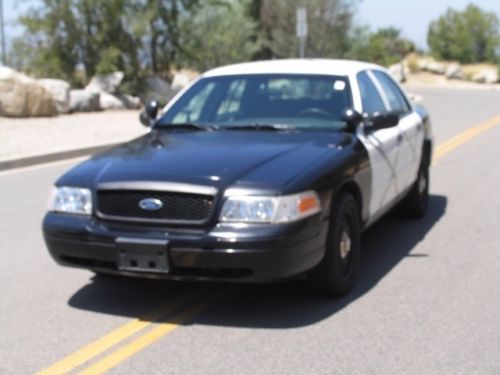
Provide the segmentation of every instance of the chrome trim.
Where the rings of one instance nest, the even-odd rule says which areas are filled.
[[[215,187],[211,186],[198,185],[182,183],[168,182],[144,181],[123,181],[121,182],[110,182],[98,184],[97,191],[102,190],[133,190],[154,191],[169,192],[184,193],[215,196],[218,191]]]
[[[168,244],[168,239],[158,239],[129,237],[118,237],[115,239],[115,243],[120,244],[124,243],[125,244],[137,244],[156,245],[167,246]]]

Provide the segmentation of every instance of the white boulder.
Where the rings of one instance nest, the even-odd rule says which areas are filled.
[[[172,80],[171,85],[172,89],[176,90],[180,90],[182,89],[189,84],[192,80],[196,79],[199,75],[199,73],[191,70],[186,69],[182,69],[178,71],[175,71],[177,70],[172,71]]]
[[[7,67],[0,66],[0,116],[15,117],[28,117],[51,116],[57,115],[57,109],[51,94],[39,83],[34,79]]]
[[[70,90],[70,112],[89,112],[96,111],[100,110],[100,92],[91,92],[87,90],[81,89],[75,90]]]
[[[85,90],[93,92],[105,92],[110,94],[114,94],[117,90],[118,86],[122,83],[124,77],[124,73],[120,71],[104,75],[95,75],[88,84],[85,88]]]
[[[482,83],[493,84],[497,82],[498,82],[498,73],[496,69],[492,68],[487,68],[483,69],[472,77],[473,82]]]
[[[447,79],[452,79],[463,80],[465,76],[463,71],[460,65],[456,64],[452,64],[448,66],[446,70],[445,75]]]
[[[129,95],[125,94],[117,94],[116,97],[124,104],[125,108],[130,109],[139,109],[141,106],[141,102],[139,97]]]
[[[126,108],[123,102],[117,97],[113,95],[106,92],[101,92],[100,95],[100,108],[104,110],[113,110],[124,109]]]
[[[400,63],[389,66],[388,70],[394,79],[401,83],[406,81],[406,78],[409,73],[409,69],[406,63],[407,62],[400,62]]]
[[[446,66],[438,62],[429,62],[426,66],[425,70],[435,74],[444,75],[446,71]]]
[[[62,114],[70,112],[70,84],[64,80],[54,79],[41,79],[37,81],[50,93],[55,103],[58,113]]]

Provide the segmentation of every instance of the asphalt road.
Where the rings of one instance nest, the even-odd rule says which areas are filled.
[[[498,126],[482,126],[481,131],[469,132],[442,147],[432,170],[430,210],[422,221],[407,221],[390,214],[363,235],[362,277],[354,292],[344,299],[324,300],[310,296],[300,282],[288,284],[243,286],[188,284],[120,278],[96,278],[90,272],[56,266],[45,249],[40,228],[50,187],[55,178],[71,166],[74,161],[0,173],[0,293],[0,374],[26,374],[48,369],[48,373],[77,372],[89,369],[89,373],[180,374],[307,374],[500,374],[500,117]],[[500,114],[500,92],[413,88],[422,97],[432,116],[437,144],[442,144],[453,137]]]

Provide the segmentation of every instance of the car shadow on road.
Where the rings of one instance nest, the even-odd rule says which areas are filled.
[[[337,299],[325,299],[310,294],[302,281],[295,281],[287,283],[230,286],[223,284],[212,284],[211,288],[231,290],[230,297],[222,298],[206,312],[197,316],[191,323],[210,325],[256,328],[292,328],[313,324],[331,316],[357,300],[373,288],[400,262],[407,257],[425,258],[433,255],[412,252],[445,213],[448,199],[444,196],[432,195],[426,217],[417,221],[404,220],[391,213],[368,229],[363,236],[361,271],[361,277],[356,287],[348,296]],[[114,277],[94,277],[71,297],[68,302],[71,307],[100,313],[138,318],[142,314],[184,294],[206,286],[202,284],[172,282]]]

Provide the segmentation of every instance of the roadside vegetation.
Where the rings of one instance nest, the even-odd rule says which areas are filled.
[[[393,28],[374,30],[354,22],[357,0],[176,0],[168,1],[146,0],[42,0],[18,20],[25,27],[25,34],[14,41],[8,64],[14,68],[38,77],[60,78],[69,81],[73,87],[84,87],[94,75],[122,71],[125,75],[125,91],[136,92],[145,77],[157,76],[170,80],[172,68],[202,71],[222,64],[261,59],[295,57],[298,53],[298,41],[295,35],[295,8],[304,5],[308,8],[309,30],[306,45],[307,57],[348,58],[371,61],[387,66],[397,63],[409,54],[417,52],[413,42],[402,37],[400,30]],[[499,19],[494,13],[486,12],[471,4],[463,12],[451,9],[429,25],[428,38],[431,57],[437,60],[453,60],[460,64],[487,63],[500,66],[500,44]]]

